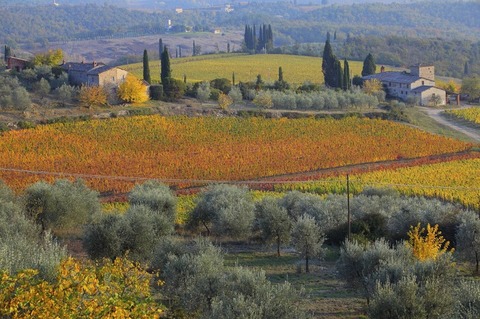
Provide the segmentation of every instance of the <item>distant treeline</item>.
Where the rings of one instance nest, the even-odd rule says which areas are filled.
[[[190,10],[177,14],[172,10],[150,13],[143,11],[129,10],[105,4],[61,5],[7,6],[0,9],[0,39],[6,39],[12,47],[16,43],[38,43],[106,37],[119,37],[127,35],[140,35],[166,33],[167,20],[171,20],[175,30],[182,30],[187,27],[193,31],[210,31],[217,27],[241,30],[247,25],[270,24],[274,30],[275,46],[309,42],[324,42],[323,35],[328,31],[337,30],[339,39],[345,39],[349,36],[370,35],[394,35],[414,37],[480,40],[480,26],[477,13],[480,12],[480,3],[476,1],[450,2],[429,1],[404,4],[360,4],[342,6],[336,5],[322,6],[310,11],[286,2],[264,3],[259,11],[258,4],[236,5],[234,12]]]
[[[332,46],[336,54],[339,58],[359,61],[363,60],[368,53],[373,53],[377,64],[383,64],[401,67],[406,67],[418,63],[435,65],[435,70],[437,75],[462,78],[466,75],[480,75],[480,42],[475,43],[467,40],[449,40],[434,38],[429,39],[423,38],[411,38],[395,36],[388,36],[384,37],[376,36],[360,36],[342,40],[332,41]],[[311,56],[321,56],[323,49],[324,43],[307,43],[281,47],[274,50],[278,53]]]

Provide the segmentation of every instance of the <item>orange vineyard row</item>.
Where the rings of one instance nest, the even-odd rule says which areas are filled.
[[[426,133],[413,128],[387,121],[353,118],[339,120],[329,119],[289,119],[186,117],[145,116],[72,123],[62,123],[38,127],[34,129],[6,132],[0,138],[0,168],[10,168],[37,171],[85,174],[84,178],[91,187],[103,192],[128,192],[139,179],[125,180],[114,178],[118,176],[144,178],[177,179],[241,180],[355,164],[424,156],[462,151],[471,148],[470,144]],[[51,180],[62,176],[32,174],[0,170],[0,178],[17,191],[40,179]],[[95,177],[89,175],[111,176],[111,178]]]

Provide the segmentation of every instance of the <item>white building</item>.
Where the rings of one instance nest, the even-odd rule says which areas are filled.
[[[381,73],[365,76],[361,79],[366,80],[376,79],[381,82],[389,95],[403,100],[412,99],[416,99],[419,104],[424,106],[429,105],[446,105],[446,91],[435,86],[435,81],[434,66],[424,66],[419,64],[411,67],[410,72],[405,71],[401,72],[395,72],[391,71],[387,72],[383,72],[383,66]]]

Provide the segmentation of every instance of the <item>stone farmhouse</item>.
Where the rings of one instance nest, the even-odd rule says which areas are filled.
[[[18,58],[14,56],[9,56],[7,59],[7,69],[14,70],[18,72],[19,72],[27,68],[29,61],[25,59]]]
[[[118,86],[126,79],[128,72],[119,68],[105,65],[106,64],[93,62],[92,63],[76,62],[64,62],[61,66],[64,71],[68,73],[68,79],[70,84],[79,86],[83,85],[98,86]]]
[[[408,99],[416,99],[419,104],[423,106],[434,104],[434,102],[439,105],[445,105],[447,101],[446,91],[435,86],[435,79],[434,66],[424,66],[420,64],[411,66],[410,71],[394,72],[393,71],[385,72],[383,66],[380,73],[362,77],[363,80],[368,80],[375,79],[379,80],[387,91],[387,94],[405,101]]]

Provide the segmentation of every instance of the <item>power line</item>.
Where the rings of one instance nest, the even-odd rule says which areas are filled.
[[[58,172],[35,170],[30,170],[11,168],[0,168],[0,171],[26,174],[52,176],[98,179],[105,179],[129,181],[133,182],[138,181],[155,180],[166,183],[203,184],[249,184],[254,185],[277,184],[283,185],[296,184],[338,184],[342,182],[339,180],[305,180],[301,181],[283,180],[222,180],[200,179],[186,179],[164,178],[130,176],[109,175],[91,174],[78,173]],[[401,184],[393,183],[371,182],[366,183],[359,181],[354,181],[350,180],[350,184],[362,184],[365,186],[380,185],[382,186],[397,187],[426,188],[433,189],[459,190],[480,191],[480,188],[475,187],[455,186],[428,185],[418,184]]]

